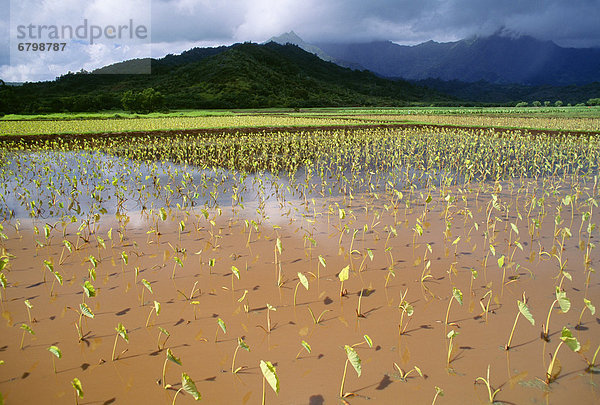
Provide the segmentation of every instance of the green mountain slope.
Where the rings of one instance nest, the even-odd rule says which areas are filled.
[[[416,103],[451,102],[452,99],[437,92],[402,81],[390,81],[365,71],[353,71],[325,61],[293,45],[243,43],[228,47],[214,48],[210,51],[196,51],[152,61],[152,75],[93,74],[83,73],[66,75],[52,82],[30,83],[17,87],[0,87],[0,112],[90,111],[120,108],[122,94],[128,90],[139,91],[151,87],[163,94],[166,108],[238,108],[343,106],[358,105],[404,105]],[[118,71],[119,65],[114,65],[106,70]]]

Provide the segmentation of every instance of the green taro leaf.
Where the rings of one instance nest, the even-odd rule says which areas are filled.
[[[91,254],[88,258],[89,262],[91,263],[94,268],[97,268],[98,264],[98,260],[92,255]]]
[[[34,308],[33,307],[33,306],[30,302],[29,300],[25,300],[24,302],[26,306],[30,309]]]
[[[227,332],[227,330],[225,322],[220,318],[218,318],[217,322],[220,327],[225,335]]]
[[[124,264],[127,265],[128,263],[128,254],[124,251],[121,252],[121,257]]]
[[[4,273],[0,273],[0,286],[5,289],[7,285],[7,281],[6,277]]]
[[[170,333],[165,329],[159,326],[158,328],[161,333],[168,337],[170,336]]]
[[[505,262],[505,257],[503,254],[498,260],[498,264],[499,268],[502,268],[504,266]]]
[[[235,266],[231,266],[232,273],[233,273],[239,281],[240,278],[240,274],[239,269]]]
[[[160,210],[160,217],[162,221],[165,221],[167,218],[167,212],[165,208],[163,207],[161,207]]]
[[[567,297],[565,291],[561,291],[559,287],[557,285],[556,290],[556,298],[560,306],[562,312],[565,313],[569,311],[571,306],[571,302],[570,301]]]
[[[72,385],[74,389],[75,389],[78,396],[78,397],[83,398],[84,396],[82,385],[79,379],[78,378],[74,378],[71,382]]]
[[[63,285],[63,278],[61,274],[57,271],[54,271],[52,272],[59,283],[61,285]]]
[[[517,302],[520,313],[533,325],[535,325],[535,321],[528,307],[525,303],[518,300]]]
[[[303,274],[299,272],[298,273],[298,277],[301,283],[307,291],[308,289],[309,291],[309,283],[307,277]]]
[[[56,346],[49,346],[47,350],[55,356],[60,359],[61,357],[62,359],[62,353],[60,349]]]
[[[183,268],[183,263],[179,257],[176,256],[175,255],[174,260],[179,266]]]
[[[367,335],[365,333],[364,338],[369,347],[371,348],[373,347],[373,343],[371,338]]]
[[[6,258],[0,258],[0,271],[2,271],[5,267],[8,262],[8,259]]]
[[[458,288],[454,287],[453,288],[453,296],[460,305],[464,304],[463,303],[463,295],[461,291]]]
[[[302,340],[301,343],[301,344],[305,349],[308,353],[311,353],[312,350],[310,344],[309,345],[306,341]]]
[[[86,316],[93,319],[95,316],[90,308],[87,304],[83,303],[81,303],[80,306],[81,313]]]
[[[250,349],[246,342],[242,339],[243,338],[238,337],[238,346],[243,349],[249,352],[250,352]]]
[[[276,243],[276,247],[279,254],[281,255],[282,251],[282,242],[280,238],[277,238]]]
[[[193,380],[184,372],[183,374],[182,372],[182,388],[189,394],[197,401],[197,400],[201,399],[201,396],[197,389],[197,388]]]
[[[279,384],[279,380],[277,374],[276,369],[271,362],[260,360],[260,367],[263,375],[266,380],[274,391],[278,394],[280,389]]]
[[[156,301],[154,301],[154,308],[156,315],[159,315],[161,310],[161,306],[160,302]]]
[[[588,308],[592,315],[595,315],[595,311],[596,311],[595,307],[591,302],[591,301],[585,298],[584,297],[584,302],[587,308]]]
[[[53,262],[52,264],[52,262],[48,260],[44,260],[43,263],[44,265],[49,271],[54,272]]]
[[[581,349],[581,346],[578,340],[574,337],[573,336],[570,330],[565,327],[563,327],[563,328],[560,339],[567,344],[567,345],[572,351],[577,352]]]
[[[348,265],[342,269],[338,275],[340,281],[343,282],[349,279],[349,270],[350,266]]]
[[[354,368],[358,375],[360,377],[362,370],[361,364],[361,360],[355,349],[350,346],[346,345],[345,345],[344,349],[345,349],[348,359]]]
[[[83,286],[84,290],[85,293],[88,298],[91,297],[95,297],[96,295],[96,291],[94,287],[91,283],[91,282],[86,280]]]
[[[182,364],[181,360],[179,358],[175,357],[171,350],[169,349],[167,349],[167,353],[166,355],[168,360],[169,360],[181,366]]]
[[[121,336],[127,343],[129,339],[128,336],[126,329],[122,323],[119,323],[117,327],[115,329],[119,335],[120,336]]]
[[[321,255],[320,254],[318,258],[320,263],[324,268],[326,267],[326,263],[325,258]]]
[[[142,283],[146,288],[149,292],[153,294],[153,290],[150,283],[146,279],[142,279]]]
[[[30,334],[35,335],[35,333],[31,327],[24,323],[19,327],[25,331],[26,331]]]

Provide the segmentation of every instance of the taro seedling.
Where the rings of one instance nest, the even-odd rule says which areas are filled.
[[[236,374],[244,368],[246,366],[242,366],[235,368],[235,362],[237,354],[240,348],[241,348],[249,352],[250,352],[250,348],[249,347],[243,339],[244,338],[238,337],[237,342],[238,343],[234,352],[232,363],[231,370],[233,374]]]
[[[175,256],[173,258],[174,262],[172,274],[171,278],[173,279],[175,278],[175,274],[176,266],[183,268],[183,266],[184,266],[182,261],[179,257]]]
[[[453,349],[453,342],[455,338],[460,334],[454,330],[452,330],[447,334],[447,338],[449,339],[448,345],[447,356],[447,367],[449,367],[452,360],[451,358]]]
[[[398,364],[394,362],[394,366],[397,370],[398,371],[399,379],[403,382],[407,382],[408,377],[414,372],[421,376],[423,378],[425,378],[422,372],[419,367],[415,366],[411,369],[406,372],[403,371]]]
[[[414,312],[414,308],[409,302],[405,300],[408,290],[406,290],[401,296],[399,307],[401,310],[401,315],[400,322],[398,326],[399,330],[399,334],[401,335],[405,332],[407,328],[411,318]],[[404,325],[404,317],[405,315],[409,317],[409,320]]]
[[[119,323],[117,327],[115,329],[117,333],[115,337],[111,359],[112,361],[117,360],[119,356],[118,355],[115,359],[115,352],[118,339],[120,336],[127,344],[129,340],[128,334],[126,329],[123,325],[122,323]]]
[[[263,376],[262,393],[262,405],[264,405],[266,397],[265,385],[265,381],[268,382],[271,387],[276,394],[278,394],[280,389],[279,380],[276,370],[275,366],[270,362],[261,360],[260,363],[260,368]]]
[[[362,372],[361,360],[358,354],[353,347],[347,345],[343,346],[347,356],[347,357],[342,378],[339,397],[342,398],[345,396],[344,392],[344,388],[347,370],[348,363],[351,363],[353,367],[357,373],[358,377],[360,377]]]
[[[47,347],[49,348],[47,350],[53,355],[52,360],[53,364],[53,368],[55,375],[57,372],[55,362],[55,358],[62,358],[62,352],[58,347],[53,345],[54,346]]]
[[[310,344],[303,340],[302,339],[301,344],[302,347],[296,356],[295,359],[299,359],[300,355],[304,349],[305,350],[310,354],[312,351]]]
[[[28,325],[24,323],[22,323],[20,327],[23,331],[22,333],[22,337],[19,349],[22,350],[25,336],[26,333],[29,333],[31,335],[35,335],[35,333],[32,328]]]
[[[346,295],[345,291],[343,287],[345,281],[349,279],[349,272],[350,266],[348,265],[342,269],[338,275],[338,277],[341,283],[340,290],[340,296],[342,297]]]
[[[315,317],[313,312],[310,307],[307,307],[312,319],[314,324],[316,325],[319,324],[324,314],[331,311],[333,311],[329,309],[326,309],[322,311],[318,318]]]
[[[560,337],[561,341],[557,347],[555,351],[550,364],[546,373],[546,383],[548,384],[555,380],[560,372],[560,367],[557,362],[557,355],[560,348],[563,344],[567,344],[567,345],[572,351],[577,352],[582,348],[579,342],[572,334],[570,330],[565,327],[564,326]]]
[[[197,401],[201,399],[201,396],[197,389],[197,388],[193,380],[184,372],[181,377],[182,387],[177,390],[173,399],[172,405],[174,405],[178,394],[183,390],[189,394]]]
[[[159,351],[164,349],[164,345],[165,345],[170,336],[170,333],[165,329],[159,326],[158,325],[159,332],[157,342],[157,347]],[[166,336],[164,341],[161,347],[160,342],[161,335],[165,335]]]
[[[34,321],[32,319],[30,310],[34,307],[33,306],[30,302],[29,300],[25,300],[24,303],[27,309],[29,322],[31,325]]]
[[[436,392],[433,399],[432,404],[432,405],[436,405],[435,404],[438,397],[443,397],[444,395],[444,390],[437,386],[435,386],[435,390]]]
[[[549,328],[550,316],[555,304],[558,303],[560,307],[562,313],[567,313],[570,309],[571,305],[570,300],[566,297],[566,292],[561,290],[557,285],[556,287],[556,293],[555,291],[556,299],[552,303],[549,310],[547,317],[546,323],[543,327],[543,331],[541,333],[541,338],[548,342],[549,340]]]
[[[453,286],[452,294],[448,306],[444,323],[445,327],[445,334],[447,330],[448,320],[451,305],[453,300],[456,300],[461,306],[463,303],[463,295],[461,291],[457,288]]]
[[[527,305],[526,304],[526,300],[523,294],[523,301],[517,300],[518,310],[508,341],[505,346],[505,350],[509,350],[511,348],[511,344],[513,336],[517,323],[519,316],[522,315],[533,325],[535,325],[535,321]]]
[[[231,289],[233,293],[234,291],[234,275],[239,281],[240,277],[240,274],[239,269],[235,266],[232,265],[231,268],[232,273],[231,282]]]
[[[501,389],[499,388],[495,390],[494,391],[491,387],[490,378],[490,365],[488,365],[486,377],[477,377],[475,381],[476,384],[479,381],[483,382],[486,386],[488,391],[488,399],[490,404],[494,404],[494,399],[495,397]]]
[[[157,317],[160,313],[161,309],[161,305],[158,301],[154,301],[154,304],[147,318],[147,320],[145,326],[148,327],[149,321],[151,316],[154,311]]]
[[[87,304],[83,303],[82,302],[79,306],[79,311],[71,307],[67,307],[67,309],[70,309],[76,312],[79,316],[78,320],[75,325],[78,333],[79,339],[79,341],[83,340],[83,336],[84,336],[81,323],[82,321],[82,317],[85,316],[89,318],[93,319],[95,316],[91,309]]]
[[[216,329],[214,342],[217,343],[217,338],[219,329],[223,331],[224,335],[225,334],[227,333],[227,329],[225,321],[224,321],[220,318],[218,318],[217,321],[217,327]]]
[[[308,280],[306,276],[300,272],[298,272],[298,278],[299,280],[295,287],[293,304],[295,308],[296,304],[296,298],[298,287],[299,287],[301,283],[308,292],[309,288],[309,284]]]
[[[585,305],[584,306],[580,314],[579,320],[578,321],[577,326],[580,326],[583,316],[584,313],[586,308],[589,310],[592,316],[595,315],[595,311],[596,311],[595,307],[591,302],[589,299],[585,298],[583,300]]]
[[[150,281],[149,283],[146,279],[142,279],[142,285],[152,294],[153,294],[153,290]],[[142,289],[141,297],[140,301],[142,306],[144,305],[144,289]]]
[[[75,394],[76,404],[79,404],[79,398],[83,398],[84,394],[81,382],[78,378],[72,378],[74,379],[70,382],[75,391]]]
[[[175,364],[182,365],[180,358],[175,357],[170,348],[168,348],[167,351],[165,360],[163,365],[162,374],[162,385],[164,389],[168,389],[172,386],[170,384],[166,384],[165,379],[166,373],[166,369],[168,361],[174,362]]]

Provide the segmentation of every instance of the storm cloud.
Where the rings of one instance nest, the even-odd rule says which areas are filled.
[[[446,42],[474,36],[484,36],[499,32],[509,35],[528,35],[545,40],[551,40],[562,46],[577,47],[600,47],[600,0],[509,0],[307,0],[145,0],[151,7],[151,55],[159,58],[168,53],[178,53],[195,46],[215,46],[247,41],[261,42],[292,29],[308,42],[366,42],[376,40],[389,40],[401,44],[414,44],[430,40]],[[131,43],[116,53],[110,49],[79,47],[50,64],[41,61],[30,66],[9,66],[9,0],[0,0],[7,7],[0,7],[0,77],[7,81],[24,80],[34,71],[49,80],[69,70],[91,69],[113,63],[119,58],[140,57],[149,52],[149,46],[138,49]],[[86,3],[86,16],[98,21],[111,21],[120,14],[137,12],[130,4],[141,0],[93,0]],[[46,20],[52,19],[52,5],[81,4],[79,0],[47,0],[38,2],[40,7],[31,11],[32,17],[43,15]],[[82,19],[81,15],[66,15],[57,13],[56,20],[72,19],[74,23]]]

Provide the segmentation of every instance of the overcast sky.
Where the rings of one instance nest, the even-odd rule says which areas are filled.
[[[50,80],[69,71],[90,70],[122,60],[146,56],[161,57],[168,53],[178,53],[195,46],[214,46],[246,41],[261,42],[292,29],[307,42],[362,42],[376,40],[389,40],[401,44],[417,44],[431,39],[440,42],[453,41],[476,35],[486,36],[501,30],[514,34],[527,34],[541,39],[552,40],[561,46],[584,47],[600,47],[600,0],[301,0],[43,0],[0,0],[0,77],[6,81]],[[144,38],[99,39],[92,45],[89,38],[68,40],[64,52],[19,52],[16,25],[70,25],[75,28],[84,22],[103,28],[127,24],[131,20],[150,29]],[[26,37],[30,43],[36,40]]]

